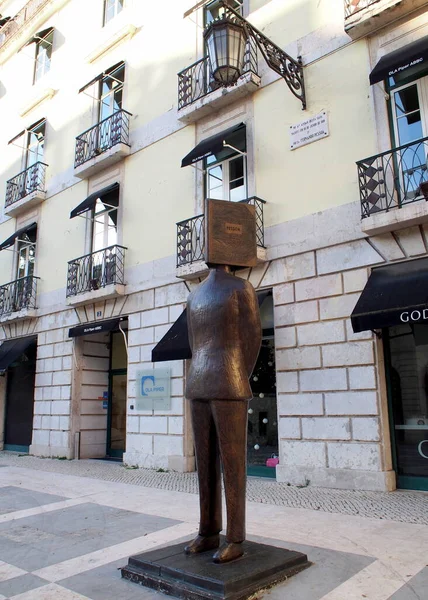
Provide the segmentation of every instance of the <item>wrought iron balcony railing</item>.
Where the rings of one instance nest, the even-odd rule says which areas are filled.
[[[357,162],[362,214],[362,219],[377,213],[399,208],[407,204],[421,200],[428,200],[428,173],[427,169],[428,137],[427,137]]]
[[[177,223],[177,268],[189,264],[199,261],[204,259],[205,241],[205,215],[201,214]],[[263,207],[266,202],[256,196],[240,201],[256,206],[256,232],[257,246],[264,248],[264,222]]]
[[[129,124],[131,113],[122,109],[101,121],[81,134],[76,138],[75,167],[76,168],[93,158],[105,152],[120,143],[129,145]]]
[[[26,309],[36,309],[37,280],[40,278],[33,276],[26,276],[28,277],[23,277],[4,285],[0,286],[0,316],[6,315]]]
[[[5,207],[7,207],[36,191],[45,192],[45,177],[47,164],[41,162],[37,162],[26,169],[11,179],[7,181]]]
[[[124,284],[124,267],[125,251],[127,248],[117,245],[116,245],[88,254],[68,262],[68,271],[66,297],[75,296],[79,294],[100,289],[112,284]]]
[[[363,10],[374,4],[379,3],[380,0],[344,0],[345,15],[345,19],[346,19],[354,15],[354,14]]]
[[[0,29],[0,51],[11,38],[27,25],[34,15],[46,6],[50,4],[51,0],[29,0],[21,10],[12,18],[5,23]]]
[[[207,56],[189,66],[178,74],[178,109],[181,109],[201,98],[213,91],[218,89],[219,85],[211,76],[211,69],[209,57]],[[258,75],[257,68],[257,47],[255,41],[250,37],[245,48],[244,63],[243,73],[251,72]]]

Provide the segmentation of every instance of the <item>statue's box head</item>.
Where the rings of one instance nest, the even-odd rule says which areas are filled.
[[[245,203],[207,199],[205,205],[205,261],[208,265],[221,264],[236,267],[252,267],[257,265],[256,220],[255,207]]]

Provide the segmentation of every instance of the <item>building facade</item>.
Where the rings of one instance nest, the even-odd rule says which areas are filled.
[[[0,396],[0,444],[6,449],[67,458],[121,458],[133,466],[190,471],[195,467],[188,403],[184,396],[186,357],[170,329],[183,335],[183,312],[188,294],[207,273],[204,257],[204,198],[249,202],[256,207],[259,266],[235,273],[250,280],[259,294],[264,336],[260,356],[252,377],[253,397],[249,410],[249,473],[272,476],[292,484],[376,490],[428,489],[428,330],[425,286],[428,263],[427,157],[428,113],[428,3],[417,0],[241,0],[230,2],[231,7],[293,58],[302,57],[307,110],[279,74],[268,66],[252,37],[246,41],[243,70],[235,85],[224,88],[213,78],[203,32],[222,12],[217,2],[184,0],[148,3],[131,0],[1,0],[0,5],[0,108],[2,116],[0,186],[4,197],[0,227]],[[167,401],[146,403],[143,382],[160,368],[171,390]],[[163,361],[153,363],[156,351]]]

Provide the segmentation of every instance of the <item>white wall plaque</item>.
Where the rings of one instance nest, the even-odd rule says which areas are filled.
[[[327,115],[326,111],[323,111],[317,115],[295,125],[290,125],[290,149],[293,150],[328,136],[329,134]]]
[[[171,406],[171,395],[170,388],[171,376],[170,369],[153,369],[151,370],[142,370],[137,372],[136,389],[136,397],[135,406],[136,410],[170,410]]]

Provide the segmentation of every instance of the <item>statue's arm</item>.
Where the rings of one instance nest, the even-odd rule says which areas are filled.
[[[262,331],[259,307],[256,292],[249,282],[246,287],[240,294],[240,304],[239,308],[240,322],[241,342],[243,346],[243,354],[245,359],[248,376],[250,376],[254,368],[260,349],[262,335]]]

